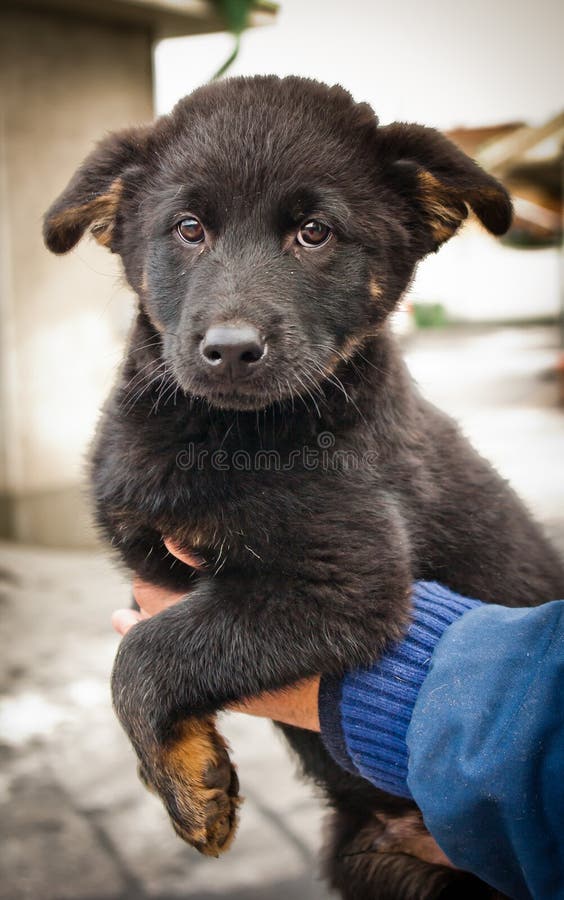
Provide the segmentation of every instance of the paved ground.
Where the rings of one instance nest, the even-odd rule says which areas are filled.
[[[128,586],[101,555],[48,551],[5,545],[0,548],[1,663],[0,748],[0,900],[155,900],[231,898],[237,900],[318,900],[330,896],[316,877],[316,857],[323,811],[308,787],[298,783],[284,747],[268,723],[237,716],[225,717],[224,730],[233,745],[246,798],[239,837],[232,852],[222,860],[204,860],[175,838],[157,801],[143,790],[137,780],[132,755],[109,709],[108,675],[117,641],[108,627],[109,612],[127,598]],[[412,370],[428,395],[462,421],[468,434],[511,480],[564,548],[564,487],[562,475],[564,452],[564,413],[555,407],[556,388],[548,375],[556,343],[555,331],[537,328],[426,333],[416,337],[407,349]]]

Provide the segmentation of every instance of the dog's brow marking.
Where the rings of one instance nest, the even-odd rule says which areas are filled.
[[[371,278],[369,285],[369,290],[370,294],[373,299],[379,299],[382,295],[382,289],[381,287],[375,278]]]

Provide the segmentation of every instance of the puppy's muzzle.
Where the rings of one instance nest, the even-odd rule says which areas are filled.
[[[252,375],[261,365],[267,350],[266,342],[254,326],[247,324],[225,324],[210,327],[205,334],[200,345],[200,353],[206,365],[207,370],[223,380],[233,382],[245,379]]]

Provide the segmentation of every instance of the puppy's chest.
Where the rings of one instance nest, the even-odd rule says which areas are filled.
[[[290,520],[290,507],[294,505],[284,486],[267,474],[259,478],[248,472],[217,471],[212,467],[178,473],[167,485],[168,500],[161,512],[158,531],[172,538],[181,546],[191,548],[210,569],[217,572],[228,561],[233,564],[244,564],[255,561],[265,561],[270,558],[273,547],[281,545],[280,535],[285,529],[284,523]],[[182,503],[177,502],[180,495],[184,498]],[[177,489],[182,480],[182,491]],[[273,507],[279,511],[273,516]]]
[[[278,440],[275,434],[256,436],[237,429],[237,422],[205,430],[196,422],[181,423],[164,419],[141,428],[127,427],[119,437],[120,453],[111,452],[116,443],[107,439],[112,423],[106,422],[99,439],[94,480],[102,483],[100,506],[112,521],[112,530],[123,539],[148,528],[199,554],[207,564],[215,569],[228,559],[237,564],[265,560],[281,553],[300,523],[304,523],[315,501],[320,473],[312,469],[311,460],[304,468],[300,444],[294,440]]]

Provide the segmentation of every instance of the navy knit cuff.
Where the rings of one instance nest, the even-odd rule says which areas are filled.
[[[435,647],[446,629],[465,612],[479,605],[479,601],[463,597],[436,583],[419,581],[414,587],[412,598],[413,607],[411,624],[403,641],[390,647],[386,655],[370,668],[348,673],[341,679],[325,675],[321,680],[319,692],[319,714],[322,737],[327,748],[342,768],[364,777],[378,788],[403,797],[412,797],[407,785],[408,755],[406,736],[412,713],[421,686],[426,676]]]
[[[341,722],[341,706],[343,681],[342,677],[328,675],[321,678],[319,688],[318,710],[322,737],[331,754],[340,767],[356,775],[360,774],[350,759]]]

